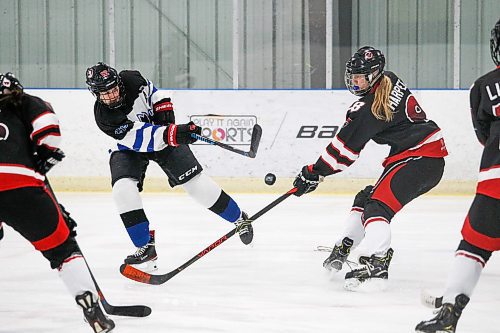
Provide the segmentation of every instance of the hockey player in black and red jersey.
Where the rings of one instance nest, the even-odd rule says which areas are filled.
[[[114,322],[105,316],[100,307],[98,294],[86,264],[75,239],[76,233],[74,229],[76,225],[67,212],[56,201],[51,191],[45,184],[45,174],[55,165],[64,158],[64,154],[59,147],[61,138],[58,119],[49,103],[37,97],[24,93],[23,88],[18,79],[12,73],[0,74],[0,220],[18,232],[34,246],[50,263],[52,269],[57,269],[61,278],[69,291],[83,311],[85,318],[95,332],[109,332],[115,327]]]
[[[131,240],[137,248],[136,252],[124,259],[125,264],[138,265],[140,269],[148,271],[156,269],[155,261],[157,257],[155,246],[154,231],[150,230],[149,221],[145,213],[139,193],[142,189],[146,170],[150,161],[156,162],[166,174],[171,187],[182,185],[189,195],[202,205],[229,222],[233,223],[237,226],[241,241],[245,244],[250,244],[253,238],[253,227],[247,220],[247,215],[241,211],[237,203],[210,178],[202,171],[202,167],[193,154],[188,145],[196,141],[190,134],[195,133],[200,134],[201,128],[192,123],[176,125],[172,101],[166,92],[158,90],[153,83],[142,76],[140,72],[133,70],[124,70],[119,73],[113,68],[101,62],[87,69],[86,82],[96,99],[94,106],[95,121],[102,131],[116,140],[110,159],[113,197],[121,218]]]
[[[496,65],[496,69],[482,76],[475,81],[470,90],[470,102],[472,121],[478,141],[484,146],[477,185],[476,194],[462,227],[462,239],[457,248],[442,299],[442,305],[436,317],[420,323],[416,326],[416,332],[432,333],[443,332],[455,332],[457,324],[462,312],[469,301],[483,269],[493,252],[500,250],[500,19],[491,31],[490,47],[492,59]]]
[[[394,73],[384,70],[385,58],[381,51],[369,46],[365,46],[356,51],[346,65],[345,83],[350,92],[361,98],[349,107],[343,127],[314,164],[304,166],[294,181],[298,196],[315,190],[322,178],[342,171],[353,164],[368,141],[372,140],[379,144],[388,144],[392,149],[383,164],[384,170],[375,185],[367,187],[356,195],[345,230],[337,241],[331,254],[322,265],[329,270],[339,271],[352,249],[359,245],[363,239],[367,255],[360,258],[363,266],[346,274],[346,288],[353,290],[362,283],[371,279],[387,279],[389,265],[394,251],[390,248],[391,238],[390,221],[407,203],[436,186],[442,177],[447,153],[441,131],[435,122],[427,119],[425,113],[404,83]]]

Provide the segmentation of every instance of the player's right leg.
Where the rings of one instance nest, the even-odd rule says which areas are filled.
[[[459,318],[479,280],[483,269],[494,251],[500,250],[500,217],[500,200],[481,194],[476,194],[463,225],[462,232],[463,239],[457,248],[448,277],[442,300],[443,305],[436,317],[418,324],[416,328],[417,332],[431,333],[440,332],[455,332]]]
[[[173,187],[181,185],[192,198],[201,205],[219,216],[230,223],[234,223],[241,240],[246,245],[250,244],[253,239],[253,228],[246,213],[242,211],[234,199],[229,195],[207,175],[201,171],[204,170],[188,146],[183,145],[170,150],[167,149],[157,153],[155,160],[169,177],[169,184]]]
[[[117,151],[112,154],[110,158],[110,164],[112,179],[112,192],[115,205],[119,213],[125,228],[132,242],[137,249],[134,253],[126,257],[124,261],[127,264],[138,265],[141,270],[148,271],[152,271],[157,269],[156,261],[157,257],[154,231],[149,229],[149,221],[143,208],[142,200],[139,193],[142,189],[142,184],[149,161],[145,154],[128,151]]]
[[[0,219],[17,231],[35,247],[50,262],[51,268],[58,269],[60,277],[79,306],[82,307],[85,318],[95,332],[109,332],[115,327],[114,322],[104,315],[100,307],[98,294],[83,257],[74,238],[70,236],[70,231],[57,203],[48,190],[41,187],[26,187],[7,191],[0,191],[0,202],[5,203],[0,209]],[[80,301],[83,297],[88,301],[84,308]],[[32,209],[26,209],[26,202],[29,202]]]
[[[362,216],[366,202],[370,196],[373,186],[369,185],[358,193],[355,197],[351,211],[347,219],[344,231],[341,233],[341,237],[337,241],[329,257],[324,261],[323,266],[330,271],[337,272],[341,270],[343,265],[346,261],[350,253],[350,251],[357,247],[364,237],[365,233],[362,220]]]

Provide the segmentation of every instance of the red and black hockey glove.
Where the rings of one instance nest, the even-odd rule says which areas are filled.
[[[368,200],[371,197],[373,188],[375,186],[369,185],[362,190],[356,194],[353,204],[353,208],[354,207],[364,208],[365,205]]]
[[[153,118],[153,123],[157,125],[165,126],[169,124],[175,124],[175,116],[172,103],[170,98],[165,98],[153,104],[153,109],[154,113]]]
[[[70,215],[70,214],[65,208],[62,204],[59,204],[60,209],[65,222],[68,227],[68,228],[70,231],[70,237],[76,237],[77,233],[75,229],[77,227],[77,223],[76,222]]]
[[[57,149],[51,149],[45,146],[38,146],[37,153],[35,157],[35,169],[39,174],[45,175],[49,171],[58,163],[62,160],[65,156],[64,152],[60,149],[56,148]]]
[[[171,124],[167,128],[164,133],[164,140],[167,145],[172,146],[177,146],[182,144],[186,144],[185,145],[194,143],[197,139],[191,136],[192,133],[196,134],[201,135],[201,127],[197,126],[192,121],[188,123],[179,125]]]
[[[324,177],[314,172],[313,165],[308,165],[303,167],[301,171],[296,177],[292,185],[298,190],[293,194],[297,196],[302,196],[302,195],[313,191],[318,187],[319,183],[323,181]]]

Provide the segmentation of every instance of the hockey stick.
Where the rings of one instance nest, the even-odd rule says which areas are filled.
[[[233,236],[237,232],[237,228],[233,228],[233,229],[217,240],[186,262],[174,270],[165,274],[155,275],[144,272],[126,264],[121,264],[120,270],[121,274],[130,279],[147,284],[158,285],[165,283],[195,262],[210,252]],[[286,193],[285,193],[252,216],[247,220],[251,223],[269,211],[297,191],[297,188],[293,188]]]
[[[439,308],[442,306],[443,296],[439,297],[434,296],[429,293],[425,290],[422,290],[420,300],[421,298],[421,303],[425,306],[431,308]]]
[[[261,125],[255,124],[253,128],[250,146],[250,150],[248,152],[235,148],[231,146],[211,139],[207,137],[202,136],[195,133],[191,133],[191,137],[196,139],[207,143],[211,145],[215,145],[238,154],[243,155],[250,158],[255,158],[256,156],[262,134],[262,130]]]
[[[86,259],[81,250],[79,244],[78,247],[86,265],[94,284],[97,291],[105,312],[111,315],[121,316],[136,317],[145,317],[150,315],[152,311],[150,307],[143,305],[138,305],[116,306],[109,304],[105,297],[94,276]],[[51,186],[49,182],[46,176],[45,183],[47,188],[54,200],[60,208],[62,215],[66,215],[70,218],[68,213],[63,206],[59,203]]]
[[[152,311],[150,307],[143,305],[134,305],[120,306],[116,306],[109,304],[97,283],[93,274],[84,256],[85,263],[86,263],[91,276],[95,286],[104,309],[107,313],[111,315],[133,317],[145,317],[150,315]]]

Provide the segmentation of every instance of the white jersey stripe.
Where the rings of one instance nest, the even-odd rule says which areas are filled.
[[[46,127],[53,126],[59,126],[59,122],[55,114],[50,112],[46,112],[37,118],[32,122],[33,130],[31,133],[30,138],[33,139],[33,135]]]
[[[321,155],[321,157],[325,163],[326,163],[334,170],[339,170],[343,171],[343,170],[347,169],[348,166],[344,164],[339,163],[337,160],[326,151]]]
[[[44,145],[49,146],[49,147],[54,149],[60,147],[61,137],[60,135],[54,135],[50,134],[40,139],[37,143],[37,145]]]
[[[340,155],[352,161],[354,161],[359,157],[359,153],[355,153],[345,146],[345,145],[342,141],[338,139],[338,136],[335,136],[331,143],[333,147],[339,151]]]
[[[164,133],[166,129],[166,127],[164,126],[158,126],[156,131],[153,134],[154,146],[154,150],[157,151],[161,150],[167,147],[167,145],[164,141],[163,136],[164,138]]]
[[[481,182],[486,180],[499,179],[500,179],[500,166],[495,166],[495,167],[488,169],[480,171],[478,178],[478,181]]]
[[[443,137],[441,130],[437,130],[437,131],[423,141],[421,142],[417,145],[413,147],[409,148],[409,150],[415,150],[421,147],[426,144],[437,141],[441,140]]]
[[[36,172],[32,169],[22,166],[4,165],[0,165],[0,173],[15,174],[27,176],[35,178],[43,181],[45,178],[44,176]]]
[[[127,133],[125,137],[117,142],[120,145],[132,150],[140,152],[151,152],[151,146],[155,152],[163,149],[168,146],[163,139],[163,134],[166,128],[167,127],[154,125],[148,123],[140,122],[134,122],[132,129]]]

